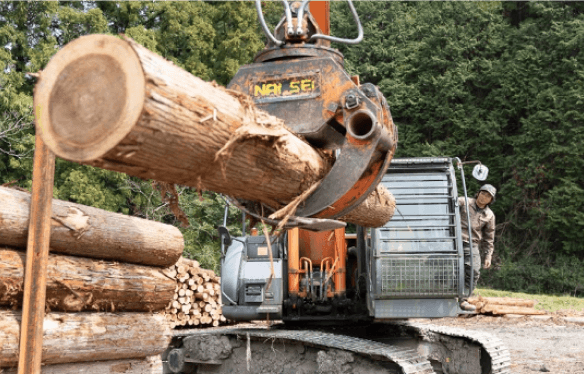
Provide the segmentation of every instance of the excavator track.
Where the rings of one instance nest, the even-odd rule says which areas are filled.
[[[415,350],[395,348],[382,343],[360,338],[316,330],[289,330],[277,328],[266,329],[258,328],[215,328],[211,331],[207,330],[191,330],[175,333],[175,336],[210,335],[236,335],[242,337],[276,339],[299,342],[320,348],[335,349],[347,351],[370,357],[379,360],[391,361],[397,365],[401,370],[403,374],[436,374],[428,360],[418,354]]]
[[[250,324],[244,327],[221,327],[208,329],[179,330],[174,332],[175,337],[214,335],[223,335],[254,339],[272,339],[297,342],[319,348],[343,350],[361,355],[375,360],[388,361],[398,366],[401,372],[405,374],[438,374],[443,372],[442,368],[436,368],[436,362],[440,362],[449,367],[444,372],[454,372],[451,370],[458,368],[455,372],[466,373],[468,366],[456,366],[456,358],[449,353],[444,357],[436,357],[435,353],[424,355],[419,352],[425,349],[394,345],[354,335],[345,330],[341,333],[337,333],[315,329],[305,330],[288,329],[285,325],[275,325],[268,328]],[[482,374],[504,374],[510,372],[510,355],[508,350],[499,339],[489,334],[461,329],[407,321],[386,322],[383,326],[396,327],[413,339],[419,341],[428,341],[449,347],[458,346],[459,351],[471,346],[482,351],[476,355],[475,361],[480,360],[480,362],[472,362],[470,366]],[[429,356],[435,361],[433,366]],[[437,349],[442,354],[444,350]],[[462,352],[463,357],[467,352]]]
[[[407,329],[427,338],[431,338],[438,339],[446,337],[462,338],[479,344],[483,350],[487,353],[490,359],[490,368],[485,368],[483,372],[495,374],[505,374],[510,373],[510,368],[511,362],[510,353],[508,349],[499,338],[488,333],[480,332],[458,328],[433,325],[407,321],[399,323]]]

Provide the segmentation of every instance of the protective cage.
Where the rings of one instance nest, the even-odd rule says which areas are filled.
[[[413,256],[409,257],[392,257],[379,259],[379,268],[377,291],[378,298],[391,297],[456,297],[458,292],[459,280],[459,260],[456,256],[441,257]]]
[[[385,226],[371,231],[375,295],[375,299],[439,299],[460,297],[463,288],[464,266],[455,174],[451,159],[447,158],[416,158],[412,159],[394,159],[381,183],[396,197],[396,214]]]

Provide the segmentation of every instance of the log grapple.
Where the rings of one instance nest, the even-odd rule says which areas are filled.
[[[275,116],[281,118],[290,129],[333,160],[332,168],[316,188],[297,209],[295,214],[299,217],[310,217],[320,219],[336,219],[348,213],[365,199],[376,187],[384,174],[395,151],[397,143],[397,131],[392,119],[388,104],[379,89],[371,83],[360,84],[358,77],[352,77],[344,70],[342,53],[330,47],[330,41],[355,45],[362,39],[363,31],[353,5],[349,2],[360,35],[354,40],[341,39],[324,35],[312,15],[305,9],[308,1],[294,3],[290,5],[285,1],[286,14],[275,28],[275,35],[271,34],[262,17],[261,4],[257,1],[258,15],[268,38],[267,46],[255,56],[254,63],[242,67],[229,84],[228,88],[250,95],[258,107]],[[266,214],[249,202],[239,201],[239,206],[244,207],[248,214],[264,219]]]

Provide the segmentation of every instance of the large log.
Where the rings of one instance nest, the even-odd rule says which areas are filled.
[[[85,362],[64,364],[46,365],[41,367],[40,374],[162,374],[164,371],[163,364],[160,356],[153,356],[143,359],[119,360],[107,361]],[[18,372],[14,369],[7,369],[0,372],[1,374],[15,374]]]
[[[281,120],[256,108],[249,96],[203,81],[132,41],[104,35],[89,35],[71,42],[55,55],[44,70],[35,89],[35,107],[44,108],[37,129],[51,150],[64,159],[122,172],[145,179],[153,179],[218,192],[238,198],[265,203],[275,209],[283,207],[323,177],[331,167],[331,161],[287,129]],[[358,224],[363,224],[349,214],[343,219]],[[381,204],[380,209],[387,209],[388,204]],[[386,223],[379,221],[374,226]]]
[[[47,265],[46,306],[51,310],[71,312],[84,311],[158,311],[164,309],[172,299],[175,291],[176,282],[163,274],[160,268],[107,261],[97,261],[85,258],[50,254]],[[0,305],[18,307],[22,305],[23,278],[26,259],[25,253],[10,248],[0,247]]]
[[[53,199],[52,209],[50,250],[54,252],[95,258],[166,267],[176,263],[182,254],[184,246],[183,236],[177,227],[135,217],[128,216],[69,202]],[[27,240],[31,195],[28,193],[0,186],[0,244],[16,247],[25,247]]]
[[[119,314],[107,313],[50,313],[45,316],[44,323],[43,349],[42,360],[43,364],[55,364],[79,362],[141,358],[159,354],[167,348],[171,338],[171,331],[162,314],[138,313],[123,313]],[[0,311],[0,367],[15,367],[18,361],[19,332],[21,317],[20,312],[10,311]]]

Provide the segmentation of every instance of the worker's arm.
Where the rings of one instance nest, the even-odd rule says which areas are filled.
[[[491,216],[485,225],[483,229],[483,236],[481,242],[481,249],[485,255],[484,268],[490,268],[491,265],[492,255],[494,251],[495,226],[495,216],[491,212]]]

